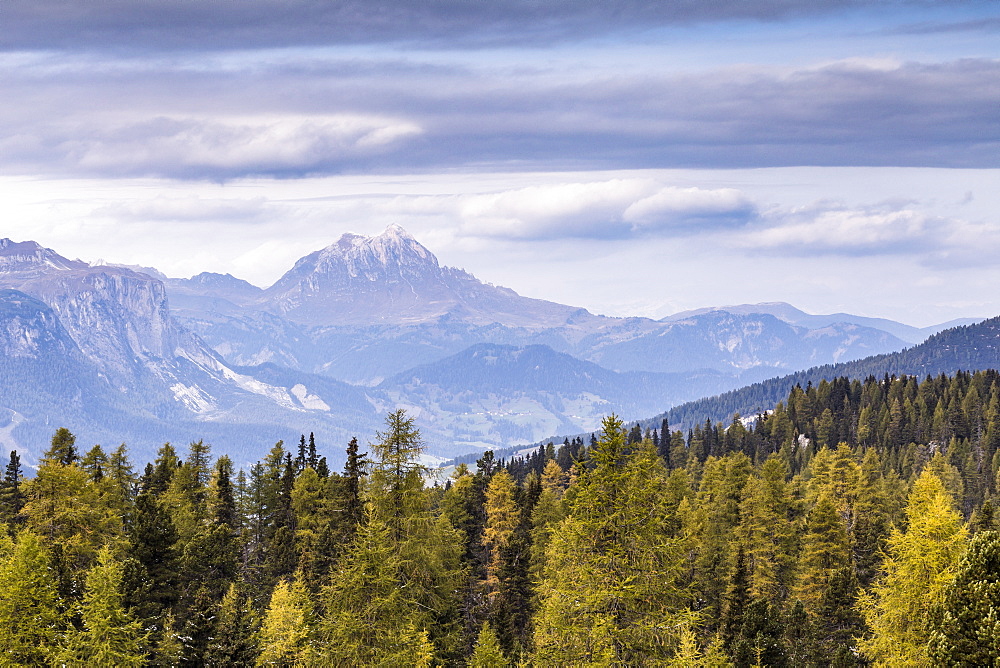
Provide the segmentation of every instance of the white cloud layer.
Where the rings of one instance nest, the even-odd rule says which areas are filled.
[[[741,238],[741,242],[746,248],[788,253],[860,255],[865,254],[909,254],[926,250],[949,225],[949,221],[933,219],[926,213],[909,208],[869,207],[852,208],[842,205],[832,208],[828,205],[820,204],[803,210],[796,210],[789,213],[773,212],[768,218],[768,226],[757,229]]]
[[[158,116],[147,119],[122,119],[116,114],[92,118],[87,122],[68,122],[36,129],[39,134],[22,133],[0,138],[0,148],[9,163],[30,162],[43,152],[64,170],[87,173],[157,175],[217,178],[221,175],[321,171],[337,171],[337,167],[394,149],[423,132],[418,124],[404,119],[373,115],[331,114],[327,115],[197,116]]]

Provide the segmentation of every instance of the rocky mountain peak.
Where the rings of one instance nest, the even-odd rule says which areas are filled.
[[[44,269],[57,269],[61,270],[85,268],[89,266],[84,262],[77,260],[70,260],[49,249],[42,246],[34,241],[16,242],[8,238],[2,238],[0,242],[0,272],[15,272]]]
[[[364,277],[372,280],[397,273],[428,272],[436,273],[440,270],[437,258],[399,225],[391,225],[380,235],[369,237],[349,233],[343,235],[338,241],[316,254],[313,271],[326,273],[345,270],[351,278]]]
[[[519,326],[550,326],[563,323],[573,308],[520,296],[511,290],[483,283],[465,271],[442,266],[431,252],[399,225],[390,225],[383,233],[372,237],[346,233],[332,245],[303,257],[265,293],[258,303],[266,309],[283,315],[296,322],[315,325],[372,324],[429,322],[447,316],[469,323],[488,324],[496,322]]]

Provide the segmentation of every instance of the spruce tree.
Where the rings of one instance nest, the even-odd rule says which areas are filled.
[[[937,666],[1000,666],[1000,532],[987,530],[977,533],[971,540],[967,550],[957,567],[954,578],[945,585],[940,617],[935,618],[930,638],[930,658]]]
[[[20,462],[20,458],[16,450],[11,450],[9,461],[5,468],[3,479],[0,483],[0,524],[7,524],[12,526],[20,521],[19,514],[25,504],[25,498],[22,488],[23,473]]]
[[[129,553],[137,566],[126,574],[126,605],[133,607],[145,626],[163,630],[165,617],[178,598],[178,588],[181,583],[179,557],[175,549],[177,535],[169,515],[156,498],[148,492],[140,493],[136,500],[134,519],[129,532]]]

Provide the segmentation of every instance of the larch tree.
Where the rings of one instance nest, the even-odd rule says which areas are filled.
[[[126,608],[121,590],[123,575],[123,565],[117,561],[109,548],[104,547],[99,552],[96,564],[88,572],[81,611],[82,629],[70,631],[65,647],[58,659],[68,665],[122,666],[145,666],[147,653],[144,649],[146,635],[139,620]]]
[[[501,563],[501,551],[509,546],[520,521],[520,511],[515,497],[516,485],[513,479],[505,469],[501,469],[492,478],[487,486],[485,507],[486,521],[483,534],[483,542],[489,553],[487,565],[487,587],[494,595],[499,585],[498,579]]]
[[[344,633],[351,632],[357,640],[366,637],[387,653],[416,651],[426,637],[442,655],[448,656],[457,651],[459,631],[458,594],[465,576],[460,561],[462,549],[461,537],[447,518],[432,511],[423,480],[424,467],[417,461],[423,449],[422,439],[411,418],[402,409],[389,414],[386,420],[387,429],[371,447],[374,459],[368,481],[366,498],[368,517],[358,530],[352,545],[338,567],[325,594],[326,608],[324,627],[328,651],[339,652],[351,646],[362,652],[365,643],[346,643]],[[348,663],[366,663],[359,655],[342,659]]]
[[[690,615],[685,611],[686,593],[681,584],[684,540],[668,536],[669,512],[663,500],[667,475],[662,460],[648,440],[628,448],[622,422],[613,415],[604,420],[601,435],[589,456],[593,468],[584,468],[577,482],[568,517],[558,525],[548,547],[545,573],[539,585],[540,608],[535,621],[535,663],[543,665],[654,665],[670,659],[678,648],[679,630]]]
[[[0,665],[48,665],[55,657],[59,642],[68,622],[61,609],[63,605],[50,572],[50,554],[38,537],[28,530],[22,530],[14,541],[4,532],[0,532]]]
[[[905,533],[898,529],[893,530],[888,541],[888,554],[880,569],[881,575],[869,593],[863,593],[859,600],[859,610],[872,633],[859,641],[859,647],[866,657],[878,665],[931,665],[928,649],[930,624],[942,604],[946,587],[954,575],[968,542],[967,530],[953,504],[953,500],[938,477],[926,468],[916,481],[909,495],[906,511],[908,527]]]
[[[510,665],[500,645],[496,634],[487,621],[483,626],[478,637],[474,650],[467,664],[468,668],[505,668]]]
[[[259,634],[262,652],[256,658],[256,666],[278,665],[282,666],[305,665],[316,665],[320,663],[314,628],[315,623],[312,603],[305,585],[297,578],[292,581],[281,581],[274,588]]]

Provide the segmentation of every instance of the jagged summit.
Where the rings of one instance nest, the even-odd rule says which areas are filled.
[[[426,322],[446,315],[457,316],[466,321],[484,324],[495,322],[514,324],[564,322],[571,308],[519,296],[511,290],[485,284],[463,270],[442,266],[431,252],[399,225],[390,225],[382,234],[371,237],[345,233],[334,243],[297,261],[291,270],[265,291],[264,306],[299,322],[312,325],[357,324],[380,324]]]
[[[296,268],[325,273],[346,271],[351,278],[363,276],[373,280],[387,274],[404,274],[434,272],[440,269],[438,260],[432,253],[401,227],[395,224],[390,226],[381,234],[372,238],[350,233],[344,234],[337,242],[297,261]]]

